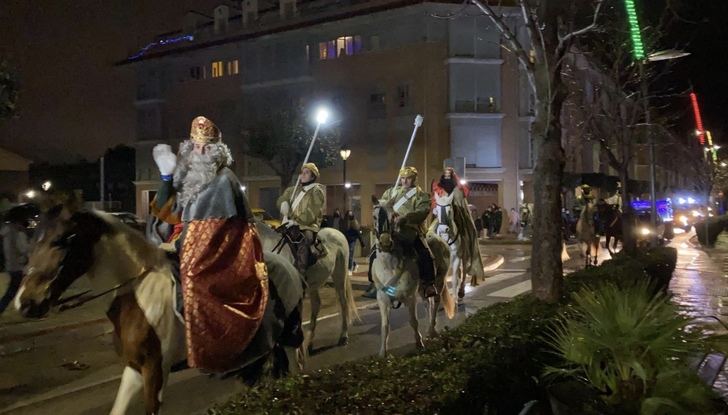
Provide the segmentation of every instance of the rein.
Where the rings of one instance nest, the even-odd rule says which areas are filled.
[[[58,312],[61,312],[78,307],[100,297],[127,285],[133,281],[142,278],[148,274],[151,270],[145,268],[136,276],[128,279],[120,283],[113,287],[99,293],[87,296],[92,290],[88,290],[72,296],[61,299],[57,302],[59,306]]]
[[[458,230],[452,238],[451,238],[448,231],[448,241],[446,241],[448,246],[451,246],[456,243],[460,236],[460,232]],[[447,223],[443,223],[440,219],[439,215],[437,216],[436,216],[440,225],[444,225],[448,227],[449,228],[453,228]],[[437,206],[441,208],[451,206],[449,205],[442,205],[438,203]],[[448,221],[450,220],[448,217]]]

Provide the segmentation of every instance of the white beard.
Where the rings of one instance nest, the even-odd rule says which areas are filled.
[[[184,206],[189,202],[194,201],[198,195],[216,176],[219,169],[219,165],[213,157],[213,155],[205,154],[199,154],[195,152],[190,152],[175,173],[174,182],[182,185],[178,190],[177,200]]]

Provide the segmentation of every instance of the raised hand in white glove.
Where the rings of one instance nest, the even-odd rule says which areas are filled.
[[[177,157],[171,150],[171,146],[164,144],[157,144],[153,149],[153,157],[158,167],[161,174],[165,176],[173,174],[176,166],[177,161]]]
[[[287,201],[283,201],[280,208],[280,212],[282,216],[288,216],[290,209],[289,203]]]

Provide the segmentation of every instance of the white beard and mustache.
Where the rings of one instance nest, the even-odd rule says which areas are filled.
[[[229,166],[232,162],[232,158],[229,150],[225,144],[221,143],[211,144],[207,146],[205,154],[200,154],[194,151],[193,152],[194,144],[189,140],[182,143],[179,152],[177,166],[174,173],[173,182],[177,191],[177,201],[183,206],[190,202],[195,201],[198,195],[217,175],[218,171],[223,167]]]

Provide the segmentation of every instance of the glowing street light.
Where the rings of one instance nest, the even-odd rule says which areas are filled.
[[[44,182],[43,182],[41,186],[41,188],[45,191],[49,191],[49,190],[52,186],[52,182],[48,180]]]
[[[468,183],[466,179],[462,178],[461,180],[460,178],[460,184],[464,186],[465,185]]]
[[[728,163],[724,162],[721,162],[720,165],[721,167],[725,167],[728,166]]]
[[[31,199],[35,198],[36,194],[36,191],[34,190],[28,190],[25,194],[26,197]]]
[[[348,209],[347,194],[346,190],[350,189],[351,183],[347,182],[347,177],[346,163],[351,154],[351,150],[346,147],[342,147],[339,153],[342,159],[343,163],[343,179],[344,187],[345,191],[343,193],[343,197],[344,209]]]
[[[329,116],[329,112],[326,108],[322,107],[317,110],[316,117],[316,122],[319,124],[325,124]]]

